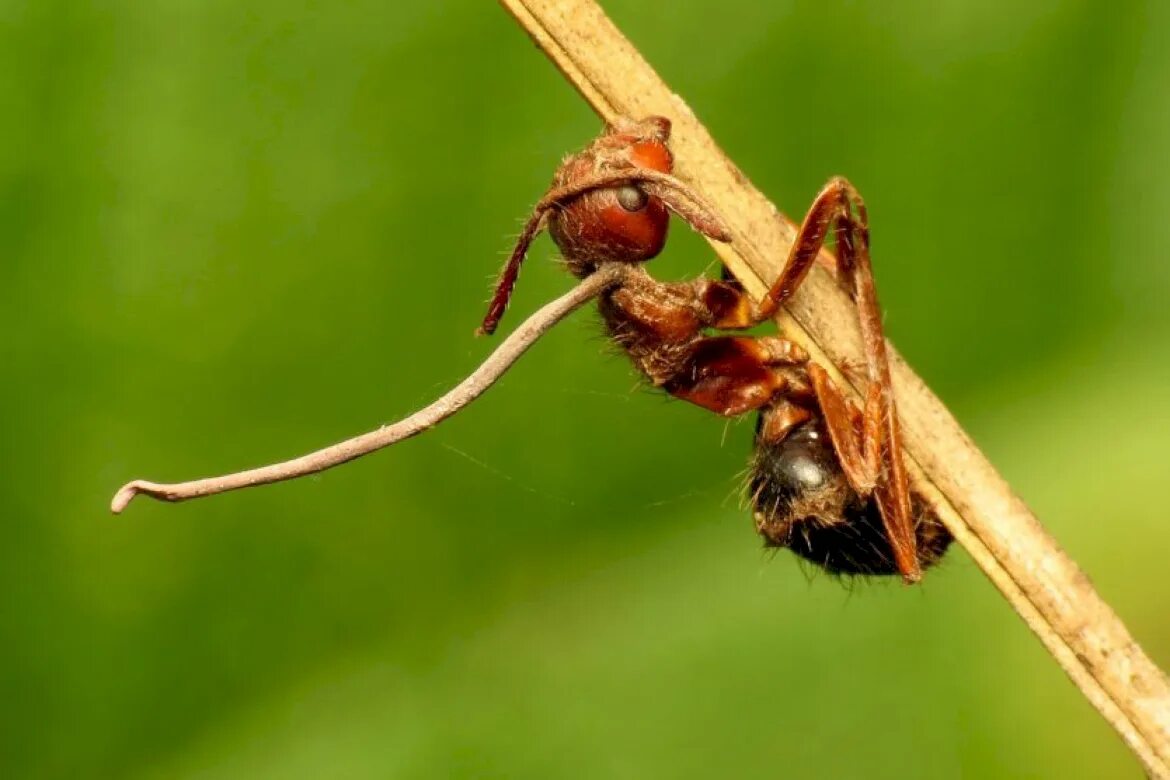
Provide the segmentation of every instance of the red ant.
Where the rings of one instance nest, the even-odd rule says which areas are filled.
[[[784,547],[836,574],[900,574],[907,583],[920,580],[922,570],[940,560],[952,539],[947,529],[910,492],[891,387],[890,370],[870,261],[867,211],[860,194],[845,178],[834,178],[818,194],[803,221],[781,273],[758,304],[732,279],[663,283],[652,278],[639,264],[655,257],[664,246],[671,210],[714,241],[732,240],[722,221],[682,182],[671,176],[670,120],[650,116],[642,121],[621,121],[561,165],[548,192],[537,205],[499,279],[480,332],[492,334],[502,317],[530,243],[545,224],[573,274],[582,279],[609,262],[632,266],[619,282],[600,296],[599,308],[609,334],[654,386],[725,417],[760,410],[749,486],[756,527],[769,547]],[[835,274],[856,305],[865,348],[867,389],[861,409],[799,345],[781,336],[706,335],[705,330],[743,330],[770,319],[801,284],[832,229],[836,244]]]

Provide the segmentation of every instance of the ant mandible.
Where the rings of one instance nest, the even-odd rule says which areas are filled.
[[[841,574],[900,574],[907,583],[920,580],[922,570],[940,560],[952,537],[909,488],[885,342],[870,261],[867,211],[860,194],[845,178],[834,178],[819,192],[800,227],[782,271],[760,302],[753,301],[733,278],[667,283],[654,280],[640,264],[655,257],[665,245],[670,210],[702,234],[724,243],[732,239],[726,226],[687,185],[671,175],[670,120],[654,116],[638,121],[617,121],[582,151],[565,160],[525,226],[498,282],[480,332],[492,334],[502,317],[530,243],[546,224],[572,274],[582,279],[608,263],[628,264],[630,270],[598,299],[607,332],[655,387],[727,418],[759,409],[749,490],[757,529],[769,547],[785,547],[831,572]],[[781,336],[706,335],[706,330],[743,330],[770,319],[801,284],[832,230],[836,244],[835,275],[855,304],[864,341],[867,389],[860,408],[798,344]]]

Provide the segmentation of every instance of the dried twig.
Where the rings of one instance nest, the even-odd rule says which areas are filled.
[[[626,266],[613,265],[604,267],[588,277],[569,292],[542,307],[506,338],[484,363],[458,385],[432,404],[400,421],[292,460],[222,476],[172,484],[163,484],[140,480],[133,481],[122,487],[113,498],[110,509],[119,514],[137,494],[141,494],[162,500],[174,502],[291,479],[322,471],[355,459],[416,435],[436,425],[468,404],[493,385],[532,344],[564,317],[618,281],[627,270]]]
[[[1050,537],[922,381],[892,352],[895,388],[916,489],[931,501],[941,518],[1091,702],[1116,729],[1154,777],[1170,777],[1170,685],[1076,565]],[[796,230],[721,151],[688,107],[672,92],[592,0],[500,0],[507,9],[602,117],[662,115],[671,117],[678,172],[726,219],[735,238],[730,245],[714,244],[715,251],[751,293],[761,296],[786,256]],[[789,336],[801,340],[819,362],[838,366],[861,358],[860,341],[848,300],[826,271],[816,268],[779,322]],[[847,380],[837,372],[836,380],[844,386]]]

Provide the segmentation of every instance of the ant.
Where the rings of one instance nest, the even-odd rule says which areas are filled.
[[[628,273],[599,297],[599,309],[609,336],[626,352],[650,384],[726,418],[759,410],[749,488],[756,528],[768,547],[784,547],[835,574],[899,575],[910,584],[941,558],[953,538],[935,516],[910,493],[881,317],[870,263],[868,219],[865,204],[852,183],[835,177],[818,194],[803,220],[781,273],[761,301],[753,301],[733,278],[668,283],[655,280],[640,265],[658,255],[664,246],[671,210],[711,240],[730,242],[730,231],[687,185],[671,175],[670,120],[653,115],[640,121],[622,120],[608,126],[600,137],[561,164],[546,195],[537,204],[500,276],[480,333],[493,333],[506,308],[531,242],[546,225],[571,274],[583,279],[609,263],[626,264]],[[832,230],[837,251],[832,270],[856,306],[865,349],[866,393],[860,408],[798,344],[781,336],[707,335],[707,330],[745,330],[773,317],[803,281]]]

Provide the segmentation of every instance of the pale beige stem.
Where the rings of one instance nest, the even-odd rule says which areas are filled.
[[[930,498],[941,518],[1091,702],[1116,729],[1153,776],[1170,778],[1170,686],[1164,674],[1152,663],[1077,566],[1050,537],[923,382],[891,351],[896,395],[916,488]],[[605,120],[663,114],[673,121],[672,144],[679,174],[727,221],[735,240],[730,244],[712,244],[722,260],[758,299],[777,275],[795,234],[795,227],[760,193],[723,153],[684,102],[673,93],[592,0],[501,0],[502,4]],[[779,321],[787,333],[804,343],[818,361],[861,363],[861,342],[852,305],[827,272],[816,267]],[[836,381],[846,382],[837,370]]]

